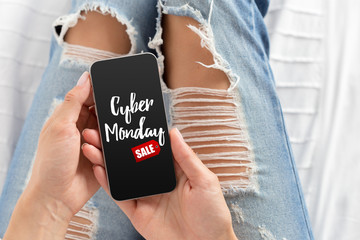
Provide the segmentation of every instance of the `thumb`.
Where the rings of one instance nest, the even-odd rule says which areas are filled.
[[[67,122],[71,122],[76,123],[79,117],[80,112],[84,104],[87,108],[92,104],[91,85],[89,80],[89,76],[90,76],[88,72],[84,72],[78,81],[76,86],[67,93],[61,106],[58,112],[58,117],[60,121]]]
[[[174,157],[176,161],[187,177],[190,181],[194,181],[195,183],[209,174],[209,170],[202,162],[193,151],[185,142],[181,134],[177,128],[175,128],[170,131],[171,145]]]

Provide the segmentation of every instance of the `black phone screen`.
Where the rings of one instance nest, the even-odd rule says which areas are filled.
[[[174,189],[176,185],[172,154],[165,112],[156,57],[149,53],[98,61],[92,64],[90,71],[98,121],[102,144],[102,148],[111,196],[116,200],[124,200],[168,192]]]

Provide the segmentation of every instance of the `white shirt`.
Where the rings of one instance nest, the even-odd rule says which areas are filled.
[[[274,74],[279,96],[283,109],[286,124],[303,188],[315,238],[321,240],[360,239],[360,158],[360,91],[360,28],[359,1],[355,0],[340,1],[332,0],[272,0],[266,20],[270,36],[271,49],[270,60]]]

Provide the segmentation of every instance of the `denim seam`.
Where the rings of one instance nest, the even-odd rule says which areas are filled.
[[[289,140],[287,136],[283,114],[281,108],[280,102],[278,100],[277,102],[278,106],[278,110],[280,113],[281,126],[282,126],[284,137],[285,139],[287,152],[290,159],[290,161],[295,182],[296,182],[296,186],[300,200],[301,206],[303,213],[304,220],[306,224],[307,228],[308,231],[307,231],[309,239],[313,239],[312,235],[311,234],[311,227],[307,214],[307,210],[304,204],[304,199],[302,195],[301,184],[298,177],[297,173],[295,170],[296,168],[292,153],[290,144]]]

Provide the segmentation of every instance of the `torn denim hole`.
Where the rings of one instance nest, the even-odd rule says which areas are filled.
[[[65,239],[74,240],[85,240],[94,239],[94,236],[97,230],[97,228],[98,216],[99,216],[97,208],[94,207],[90,201],[88,201],[82,208],[79,212],[74,215],[70,222],[68,226],[67,232],[65,236]]]
[[[230,86],[228,89],[228,91],[235,89],[241,78],[231,70],[230,66],[226,60],[218,53],[215,47],[214,37],[211,25],[211,18],[213,7],[213,0],[211,1],[210,5],[210,9],[209,16],[207,20],[202,16],[201,12],[191,7],[188,3],[179,7],[166,6],[161,0],[159,0],[157,6],[158,12],[158,16],[156,26],[156,33],[153,39],[150,39],[148,46],[151,49],[155,49],[157,53],[158,57],[158,62],[160,69],[160,75],[162,76],[164,72],[164,56],[161,50],[161,46],[163,43],[162,35],[163,29],[161,25],[162,14],[172,14],[181,12],[188,16],[193,18],[200,23],[200,27],[198,28],[192,25],[188,25],[189,28],[200,37],[201,41],[201,47],[208,49],[213,56],[214,63],[210,65],[205,64],[200,62],[196,62],[206,68],[212,68],[220,70],[224,72],[228,78],[230,82]],[[166,88],[165,84],[162,80],[162,86]]]
[[[162,35],[163,29],[161,25],[162,14],[161,13],[161,3],[159,0],[157,4],[158,15],[156,23],[156,33],[153,39],[150,39],[148,46],[151,49],[155,49],[157,53],[157,59],[161,81],[161,86],[163,90],[167,89],[166,85],[164,82],[162,77],[164,72],[164,60],[165,58],[163,54],[162,55],[161,47],[163,43]]]
[[[191,87],[182,87],[184,88],[169,89],[171,97],[170,113],[172,126],[178,128],[181,132],[185,140],[207,167],[215,173],[218,177],[224,194],[233,194],[241,192],[255,192],[258,188],[255,172],[256,172],[256,166],[253,157],[253,152],[250,144],[246,125],[244,119],[239,96],[237,90],[230,91],[214,89]]]
[[[264,225],[262,225],[258,227],[258,230],[263,240],[277,240],[277,238],[267,229],[266,228]],[[283,240],[287,240],[287,238],[280,238]]]
[[[253,151],[250,143],[240,97],[237,88],[240,78],[231,70],[229,65],[216,50],[214,42],[214,38],[210,22],[213,5],[211,1],[209,18],[206,20],[202,17],[201,12],[193,8],[188,4],[179,7],[165,6],[160,0],[157,5],[158,14],[155,37],[148,42],[149,48],[155,49],[158,55],[158,62],[160,70],[161,82],[161,86],[164,93],[168,93],[170,97],[170,126],[179,128],[185,140],[209,169],[216,173],[219,179],[224,194],[231,195],[241,193],[257,192],[258,188],[257,180],[255,175],[256,167],[254,160]],[[174,89],[169,89],[162,78],[164,71],[164,56],[161,50],[161,46],[163,43],[162,35],[163,29],[161,25],[162,14],[170,14],[179,15],[184,16],[188,16],[193,18],[200,23],[200,27],[188,26],[195,33],[200,36],[201,41],[200,44],[212,53],[214,64],[208,65],[198,62],[204,67],[217,69],[223,71],[227,76],[230,82],[230,87],[226,90],[213,89],[193,87],[186,87]]]
[[[231,213],[232,213],[233,217],[237,223],[244,223],[244,215],[242,209],[239,207],[240,206],[234,203],[231,203],[229,208]]]
[[[132,54],[136,53],[136,35],[138,34],[135,28],[132,26],[131,21],[120,15],[115,9],[107,7],[105,4],[97,3],[86,3],[81,6],[77,12],[59,17],[54,21],[53,26],[54,35],[59,45],[64,47],[64,51],[61,62],[67,59],[77,61],[84,64],[88,65],[92,63],[93,61],[108,58],[120,56],[125,54],[118,54],[114,53],[93,48],[85,47],[77,45],[67,44],[64,42],[64,38],[69,28],[74,27],[77,23],[79,18],[86,20],[86,14],[90,11],[95,11],[104,15],[110,14],[110,15],[118,20],[118,22],[126,26],[126,32],[129,37],[131,46],[130,50],[128,54]]]
[[[276,239],[272,233],[268,230],[266,228],[263,224],[262,226],[259,226],[258,229],[261,236],[263,240],[276,240]]]
[[[72,63],[76,62],[78,64],[82,64],[88,66],[92,64],[94,62],[100,60],[122,56],[124,56],[124,54],[119,54],[103,50],[87,47],[79,45],[69,44],[65,42],[63,44],[63,50],[60,61],[60,64],[64,64],[65,62]]]

